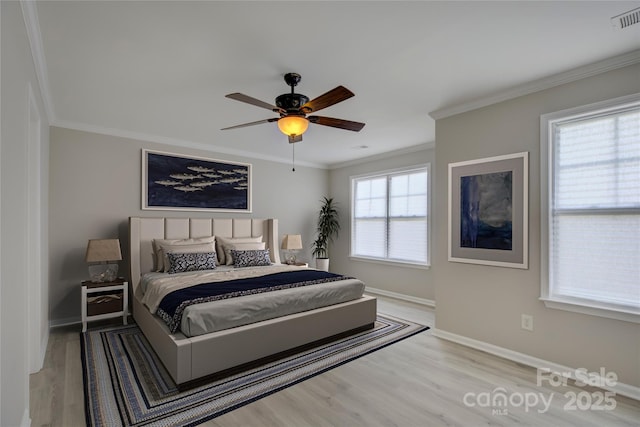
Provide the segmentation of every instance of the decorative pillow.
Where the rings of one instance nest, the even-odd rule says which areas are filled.
[[[162,250],[164,267],[164,272],[168,272],[170,266],[168,258],[168,253],[200,253],[215,252],[215,247],[214,243],[202,243],[198,244],[182,244],[174,245],[176,244],[168,245],[166,244],[161,246]]]
[[[183,253],[179,252],[168,252],[167,256],[169,263],[169,268],[167,272],[170,274],[182,272],[216,269],[216,252],[210,252]]]
[[[231,251],[236,250],[265,250],[265,242],[249,242],[247,243],[233,243],[224,245],[225,257],[225,265],[234,265],[234,259],[233,255]]]
[[[162,245],[190,245],[202,243],[215,243],[215,236],[207,236],[209,237],[204,237],[184,239],[154,239],[152,242],[155,266],[154,270],[160,272],[165,272],[168,267],[165,269],[164,260],[166,258],[162,252]]]
[[[226,237],[216,236],[216,251],[218,255],[218,259],[219,265],[226,265],[226,256],[224,248],[224,244],[239,243],[251,243],[262,242],[262,236],[253,237],[233,238]]]
[[[234,267],[268,266],[271,265],[269,250],[264,250],[231,250],[231,254],[234,260]]]

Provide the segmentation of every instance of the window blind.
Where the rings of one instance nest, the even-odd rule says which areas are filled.
[[[426,167],[407,171],[357,178],[353,180],[353,202],[351,255],[386,260],[413,263],[424,265],[428,264],[428,221],[428,193],[427,189],[428,173]]]
[[[640,308],[640,107],[636,106],[584,116],[552,123],[552,162],[549,243],[549,272],[551,297],[574,298],[636,311]]]

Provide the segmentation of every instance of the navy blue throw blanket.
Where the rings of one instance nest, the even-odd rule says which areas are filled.
[[[336,281],[351,278],[345,276],[317,270],[310,269],[277,273],[256,277],[200,284],[171,292],[163,298],[156,312],[165,322],[172,333],[179,329],[183,313],[186,307],[195,304],[278,290]]]

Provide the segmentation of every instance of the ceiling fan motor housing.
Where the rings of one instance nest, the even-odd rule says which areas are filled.
[[[296,112],[305,104],[309,101],[309,98],[305,95],[293,93],[289,93],[278,96],[275,101],[276,106],[288,112]]]

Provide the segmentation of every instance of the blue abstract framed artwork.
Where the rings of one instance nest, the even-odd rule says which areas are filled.
[[[528,152],[507,155],[449,164],[449,261],[528,269]]]
[[[142,149],[142,209],[155,210],[196,210],[226,212],[251,212],[251,165],[248,164],[196,157]]]

